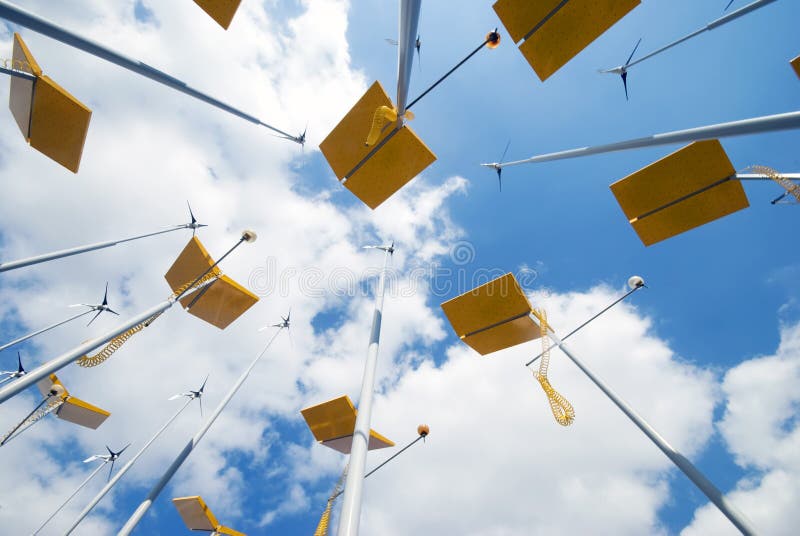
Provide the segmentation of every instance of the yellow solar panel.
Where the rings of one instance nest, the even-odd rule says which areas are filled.
[[[242,0],[193,0],[199,6],[221,26],[227,30]]]
[[[407,125],[396,131],[394,122],[386,126],[374,146],[367,146],[365,142],[370,131],[376,109],[382,106],[393,107],[391,99],[377,80],[357,102],[320,145],[320,149],[339,180],[346,178],[345,186],[373,210],[433,162],[437,158]]]
[[[9,107],[24,137],[28,140],[29,136],[31,113],[33,101],[34,81],[18,77],[10,76]],[[41,75],[41,70],[24,42],[19,35],[15,32],[12,56],[12,68],[39,76]]]
[[[92,113],[87,107],[45,75],[37,78],[34,89],[30,131],[30,145],[76,174],[79,167]]]
[[[220,524],[217,520],[204,501],[200,496],[173,498],[172,501],[189,530],[208,531],[214,531]]]
[[[303,409],[301,413],[315,438],[324,445],[344,453],[349,453],[356,421],[357,411],[348,396],[344,395],[321,404]],[[371,429],[368,447],[369,450],[394,446],[393,442]]]
[[[796,57],[790,62],[796,73],[799,78],[800,76],[800,55]]]
[[[167,281],[173,291],[177,291],[183,286],[191,283],[210,267],[214,264],[214,261],[197,236],[193,236],[165,275]],[[212,273],[219,274],[220,272],[219,267],[215,267]]]
[[[446,302],[441,305],[456,334],[470,346],[483,355],[540,337],[538,326],[529,317],[532,308],[524,293],[513,275],[508,273]]]
[[[88,428],[95,429],[101,425],[111,414],[107,411],[102,409],[77,398],[70,396],[60,408],[56,412],[57,416],[62,419]]]
[[[725,179],[736,174],[718,139],[693,143],[651,164],[611,185],[611,189],[626,216],[643,243],[648,246],[750,206],[740,181]]]
[[[209,284],[207,288],[203,288],[188,295],[180,300],[183,306],[187,307],[194,302],[188,310],[189,313],[219,328],[224,329],[251,307],[259,300],[257,296],[225,275],[223,275],[218,279]]]
[[[494,6],[496,12],[514,40],[526,39],[518,48],[542,81],[546,80],[640,3],[640,0],[571,0],[567,1],[547,0],[536,2],[529,0],[499,0]]]

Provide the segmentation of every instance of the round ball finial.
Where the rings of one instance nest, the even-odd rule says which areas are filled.
[[[420,436],[424,438],[429,434],[430,430],[429,426],[425,424],[422,424],[418,426],[417,431]]]
[[[62,385],[58,384],[53,384],[50,389],[50,393],[54,396],[60,397],[63,396],[66,392],[65,388]]]
[[[255,231],[249,230],[244,230],[242,233],[242,239],[247,242],[251,243],[255,242],[257,238],[257,234]]]
[[[638,288],[646,285],[645,284],[643,278],[637,275],[633,275],[635,276],[631,276],[628,280],[628,286],[632,289]]]
[[[488,48],[493,49],[497,48],[500,44],[501,38],[500,34],[495,30],[490,32],[486,35],[487,45]]]

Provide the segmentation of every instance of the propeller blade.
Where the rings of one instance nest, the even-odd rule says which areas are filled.
[[[496,168],[498,178],[499,186],[499,191],[502,192],[502,182],[501,177],[502,171],[502,167],[497,167],[499,168]]]
[[[25,372],[24,368],[21,362],[21,356],[19,350],[18,353],[18,371],[16,371],[20,374],[24,374]]]
[[[117,458],[118,457],[132,444],[130,443],[129,443],[119,451],[116,454]]]
[[[623,81],[626,99],[626,101],[629,101],[628,97],[627,78],[627,72],[623,72],[621,75],[622,81]]]
[[[106,448],[109,453],[112,457],[114,457],[114,453],[106,444]]]
[[[397,46],[398,44],[399,43],[395,40],[390,38],[385,38],[385,41],[389,44],[393,46]]]
[[[118,316],[121,315],[115,311],[110,309],[111,308],[108,308],[105,310]]]
[[[502,164],[505,157],[510,146],[510,142],[511,140],[509,139],[506,145],[499,161]]]
[[[71,308],[78,307],[87,307],[94,308],[95,306],[93,305],[81,303],[77,304],[72,304],[67,306]]]
[[[107,482],[110,481],[111,476],[112,476],[114,464],[115,464],[115,459],[112,458],[109,473],[107,478]]]
[[[195,224],[198,222],[193,214],[191,207],[187,199],[187,206],[190,213],[191,224]]]
[[[629,65],[636,51],[642,40],[642,38],[639,38],[639,39],[633,50],[630,55],[625,64],[626,68]]]
[[[103,457],[99,455],[93,455],[88,458],[84,460],[83,459],[83,463],[89,463],[98,459],[100,459]]]
[[[209,375],[207,375],[201,387],[198,392],[202,395],[203,391],[204,393],[204,388],[206,384],[209,377]]]
[[[104,296],[103,300],[101,304],[101,305],[106,306],[108,305],[107,299],[108,285],[108,281],[106,284]]]
[[[97,313],[90,321],[87,325],[87,328],[102,312],[102,310],[98,310]]]
[[[201,420],[203,417],[203,410],[202,397],[199,397],[199,407],[200,405]]]
[[[186,396],[182,394],[175,394],[167,399],[168,401],[172,401],[180,398],[184,396]]]
[[[727,10],[732,4],[734,0],[730,0],[726,7],[725,7],[724,11],[728,11]]]
[[[417,52],[418,58],[418,65],[421,71],[421,42],[419,34],[416,39],[415,46]]]

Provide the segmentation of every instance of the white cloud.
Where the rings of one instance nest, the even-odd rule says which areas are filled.
[[[759,534],[778,535],[796,534],[800,521],[797,505],[800,500],[800,393],[797,388],[800,383],[800,323],[781,329],[781,342],[776,352],[772,355],[750,359],[727,372],[721,386],[725,397],[725,413],[718,426],[729,450],[734,456],[736,463],[747,470],[747,474],[727,497],[751,522]],[[681,533],[686,535],[735,533],[726,519],[712,506],[706,505],[698,510],[690,526]]]

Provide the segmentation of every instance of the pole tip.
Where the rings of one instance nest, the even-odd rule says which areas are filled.
[[[640,288],[641,287],[645,286],[645,282],[644,282],[643,278],[637,275],[633,275],[635,276],[631,276],[628,280],[628,286],[632,289]]]
[[[498,47],[501,41],[501,36],[496,29],[486,34],[487,48],[494,49]]]
[[[418,426],[417,431],[420,436],[424,438],[428,435],[430,430],[429,426],[425,424],[422,424]]]
[[[247,241],[245,242],[251,243],[255,242],[257,238],[257,234],[255,231],[249,230],[244,230],[242,233],[242,240]]]

